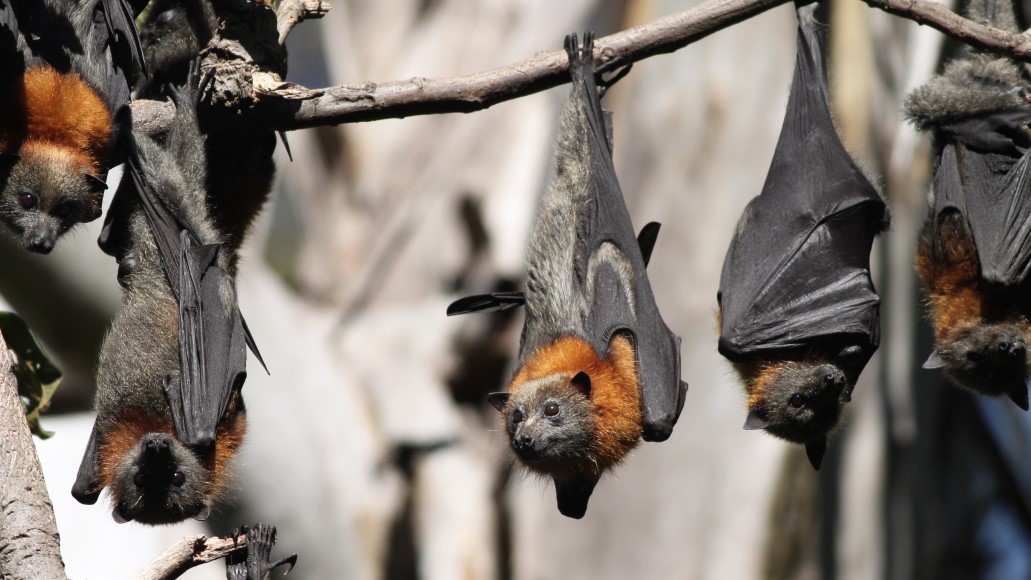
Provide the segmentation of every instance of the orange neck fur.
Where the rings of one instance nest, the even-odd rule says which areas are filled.
[[[581,371],[586,372],[591,380],[590,400],[594,419],[594,447],[591,451],[591,463],[599,473],[620,462],[637,443],[641,435],[640,423],[642,418],[636,356],[630,341],[621,336],[613,337],[605,358],[601,358],[587,342],[578,337],[566,336],[540,348],[520,369],[510,384],[509,391],[514,393],[529,381],[556,374],[571,378]]]
[[[32,154],[48,149],[60,150],[62,157],[73,160],[82,167],[83,172],[99,175],[103,173],[112,131],[111,115],[105,102],[76,73],[62,74],[50,67],[41,66],[28,69],[15,86],[13,123],[9,122],[0,125],[0,150],[25,154]]]
[[[124,409],[115,424],[115,429],[103,434],[99,442],[100,472],[100,487],[107,487],[112,483],[117,465],[128,454],[135,453],[141,439],[149,433],[163,433],[175,437],[171,423],[167,420],[137,408]],[[206,494],[209,499],[219,496],[228,482],[230,470],[229,465],[242,443],[246,427],[246,419],[244,413],[239,413],[233,420],[220,422],[217,428],[214,453],[208,457],[200,459],[213,473],[209,489]]]

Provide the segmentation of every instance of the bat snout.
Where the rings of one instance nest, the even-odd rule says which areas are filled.
[[[1021,358],[1025,356],[1027,350],[1025,341],[1020,338],[1012,337],[1007,340],[1000,340],[996,347],[998,352],[1005,357]]]
[[[23,241],[24,248],[29,251],[42,254],[49,254],[52,250],[54,246],[54,234],[47,228],[41,228],[28,232]]]

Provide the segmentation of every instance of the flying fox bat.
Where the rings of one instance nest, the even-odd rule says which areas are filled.
[[[733,364],[748,391],[747,429],[763,429],[774,436],[805,445],[811,464],[818,469],[824,455],[828,433],[837,425],[844,406],[851,398],[857,378],[879,345],[879,300],[871,280],[869,259],[873,238],[887,226],[886,205],[840,142],[828,108],[824,52],[825,30],[814,19],[816,4],[798,5],[797,59],[785,118],[766,181],[760,194],[744,210],[725,258],[717,298],[720,310],[718,351]]]
[[[641,437],[651,442],[668,439],[681,411],[688,385],[680,380],[680,340],[661,318],[645,270],[658,230],[658,224],[648,224],[637,240],[613,167],[610,136],[611,124],[600,104],[601,92],[626,72],[625,68],[607,82],[593,66],[593,33],[587,31],[581,51],[573,34],[565,39],[573,87],[562,114],[556,154],[557,175],[543,198],[530,236],[527,253],[527,283],[525,293],[505,293],[465,298],[450,305],[448,315],[526,305],[518,366],[507,392],[488,395],[488,401],[504,415],[512,449],[528,471],[555,479],[559,512],[576,519],[584,516],[590,496],[603,473],[620,463]]]
[[[114,520],[158,524],[177,522],[190,517],[204,519],[226,485],[228,465],[242,441],[246,425],[242,395],[247,347],[260,359],[237,305],[234,276],[239,242],[224,242],[224,225],[212,217],[211,206],[219,201],[219,192],[205,192],[206,173],[218,170],[208,165],[195,107],[199,71],[195,69],[184,94],[171,91],[177,110],[176,120],[162,147],[145,135],[133,134],[134,150],[118,196],[129,200],[127,218],[109,223],[115,230],[107,249],[114,252],[119,264],[119,280],[125,290],[123,304],[102,344],[97,375],[96,422],[71,493],[80,503],[93,504],[105,486],[111,492]]]
[[[932,133],[936,155],[932,199],[919,241],[915,267],[928,292],[930,311],[936,338],[935,349],[923,368],[943,368],[946,376],[957,384],[986,395],[1007,396],[1023,409],[1028,410],[1029,338],[1031,247],[1031,79],[1025,66],[1008,59],[967,50],[945,66],[944,71],[906,98],[906,113],[918,128]],[[1011,4],[1000,2],[982,4],[975,2],[968,9],[970,17],[1017,33]]]
[[[124,159],[124,143],[132,124],[129,106],[133,59],[144,63],[133,17],[146,0],[4,0],[1,0],[0,5],[0,197],[0,219],[26,250],[48,254],[59,237],[78,223],[91,221],[100,216],[107,171]]]

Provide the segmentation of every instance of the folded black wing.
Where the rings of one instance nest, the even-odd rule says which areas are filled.
[[[863,366],[879,344],[879,300],[874,291],[869,272],[869,255],[874,237],[883,227],[886,205],[841,144],[828,109],[823,45],[825,33],[812,17],[816,4],[800,8],[796,64],[785,120],[762,193],[750,202],[739,222],[724,263],[718,298],[722,313],[722,328],[718,351],[732,361],[785,350],[860,347],[864,352]]]
[[[234,389],[241,387],[245,374],[247,340],[241,316],[235,300],[235,289],[232,279],[217,263],[219,245],[200,246],[191,232],[182,227],[141,176],[134,159],[130,158],[129,169],[157,245],[165,274],[179,305],[180,319],[179,337],[180,377],[178,385],[166,378],[165,389],[177,437],[185,444],[204,446],[214,442],[217,427]]]
[[[585,326],[588,340],[599,354],[607,351],[610,340],[616,333],[627,333],[632,336],[637,354],[643,416],[642,425],[645,440],[662,441],[669,437],[682,409],[687,386],[680,378],[680,338],[669,329],[659,313],[646,272],[646,262],[637,238],[616,177],[609,143],[606,116],[602,108],[592,60],[593,38],[585,33],[583,53],[577,55],[574,36],[572,49],[568,46],[573,90],[579,97],[586,112],[588,127],[582,152],[588,171],[587,189],[591,199],[584,205],[576,221],[577,230],[573,261],[577,279],[588,282],[587,295],[592,298]],[[618,262],[602,257],[612,250],[632,268],[632,286],[629,299],[624,283],[627,278],[616,271]],[[649,258],[657,231],[657,224],[641,231]]]
[[[943,148],[935,178],[935,193],[934,210],[936,225],[947,212],[958,212],[965,216],[967,226],[974,240],[981,268],[981,276],[987,286],[999,290],[1010,289],[1020,286],[1026,281],[1031,270],[1031,150],[1017,157],[991,152],[979,152],[966,147],[961,161],[955,145],[950,143]]]

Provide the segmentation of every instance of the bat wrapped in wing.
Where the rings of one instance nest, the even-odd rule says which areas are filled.
[[[747,429],[764,429],[772,435],[805,445],[810,461],[818,469],[826,447],[827,434],[837,425],[844,405],[850,400],[855,381],[879,345],[879,300],[871,281],[869,259],[873,239],[886,225],[886,205],[840,142],[828,108],[824,52],[825,30],[813,18],[817,3],[798,6],[797,59],[784,122],[763,190],[745,208],[725,258],[717,297],[720,308],[719,352],[733,363],[748,393]]]
[[[50,253],[57,239],[76,224],[99,218],[109,168],[124,161],[126,139],[131,128],[130,94],[134,57],[142,66],[142,53],[134,22],[134,14],[146,1],[108,0],[6,0],[0,3],[0,220],[28,251]]]
[[[134,520],[149,524],[171,523],[190,517],[204,519],[227,483],[228,465],[242,441],[246,424],[241,390],[246,374],[246,348],[254,346],[236,302],[235,274],[237,245],[223,243],[222,225],[211,217],[209,204],[219,199],[204,188],[209,168],[195,110],[198,75],[193,74],[186,95],[173,91],[178,116],[162,147],[144,135],[134,135],[135,150],[118,196],[124,214],[108,223],[106,246],[119,261],[119,280],[125,290],[123,306],[102,344],[97,377],[97,420],[72,491],[79,502],[93,504],[104,487],[110,488],[116,521]]]
[[[1027,411],[1030,356],[1028,352],[1031,287],[1028,277],[1031,264],[1031,77],[1020,63],[967,49],[937,76],[907,97],[906,113],[918,128],[932,132],[936,154],[932,201],[919,240],[915,265],[927,291],[936,344],[924,368],[943,368],[946,376],[960,385],[989,396],[1007,396]],[[991,3],[971,2],[967,9],[970,18],[1018,33],[1011,3],[999,1]]]
[[[566,39],[573,88],[563,111],[556,154],[556,177],[542,199],[528,243],[526,292],[476,296],[457,301],[449,307],[448,314],[511,308],[525,303],[526,311],[517,369],[505,393],[492,393],[487,400],[504,415],[512,449],[522,464],[532,472],[555,479],[559,512],[574,519],[584,516],[590,495],[602,474],[620,462],[642,437],[650,442],[668,439],[681,411],[688,385],[680,380],[680,340],[661,318],[645,271],[658,231],[658,224],[648,224],[637,239],[613,169],[609,120],[600,105],[601,91],[624,73],[605,81],[593,67],[593,33],[586,32],[582,51],[573,34]]]

